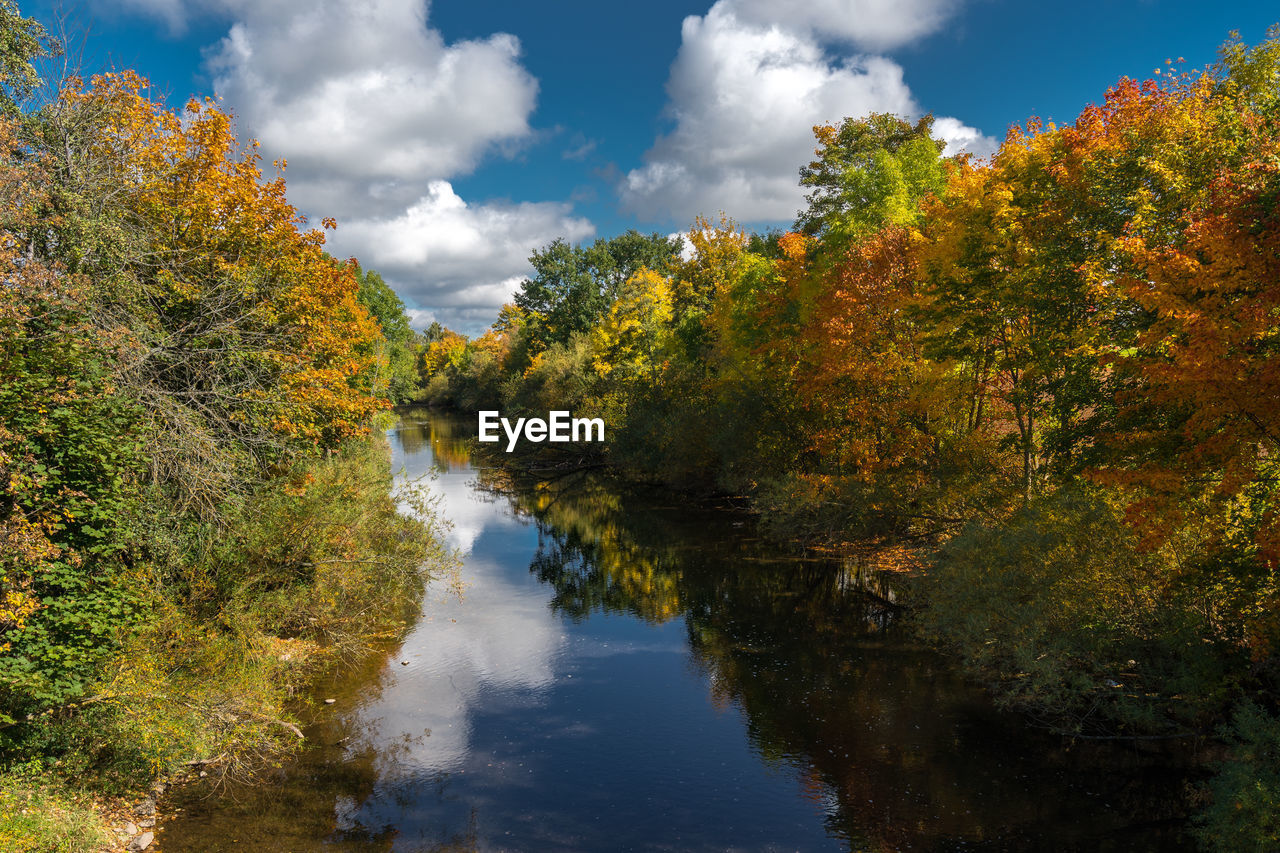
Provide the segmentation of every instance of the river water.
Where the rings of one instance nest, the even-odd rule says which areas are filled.
[[[454,544],[465,554],[462,597],[429,587],[419,619],[400,642],[320,686],[309,706],[308,747],[258,787],[225,789],[215,798],[193,786],[158,838],[162,851],[722,851],[1181,850],[1177,804],[1185,775],[1172,760],[1122,744],[1066,744],[993,707],[941,658],[915,645],[895,621],[892,589],[831,561],[799,559],[754,537],[749,517],[731,508],[707,505],[581,473],[542,483],[512,484],[469,458],[473,422],[424,411],[408,414],[391,434],[395,464],[408,478],[430,475]]]

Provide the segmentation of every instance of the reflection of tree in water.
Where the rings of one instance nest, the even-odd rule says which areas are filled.
[[[804,789],[820,804],[833,795],[838,806],[828,814],[829,829],[859,850],[1037,849],[1053,837],[1056,849],[1133,849],[1137,839],[1167,840],[1154,825],[1173,801],[1177,774],[1162,772],[1159,762],[1112,749],[1096,753],[1022,730],[1017,717],[996,714],[977,690],[961,682],[934,654],[913,646],[891,626],[897,609],[884,576],[832,561],[786,558],[742,534],[750,529],[737,514],[662,507],[601,477],[580,477],[561,483],[519,484],[506,493],[517,509],[539,521],[539,547],[529,569],[554,589],[552,607],[579,621],[596,611],[629,613],[655,623],[684,616],[696,664],[709,679],[714,702],[744,708],[752,741],[766,762],[797,768]]]
[[[380,643],[368,654],[334,671],[313,690],[316,695],[337,698],[334,706],[321,705],[301,714],[311,717],[302,750],[287,764],[253,783],[232,785],[216,793],[194,785],[178,791],[183,814],[168,819],[161,840],[170,853],[217,853],[242,850],[258,842],[273,850],[311,850],[324,838],[324,849],[340,853],[373,853],[391,850],[399,831],[394,827],[368,824],[363,807],[387,794],[379,786],[388,776],[388,766],[405,762],[425,734],[392,741],[379,737],[381,718],[362,715],[360,710],[378,704],[385,689],[396,682],[388,660],[398,658],[403,632]],[[458,846],[439,849],[466,850],[474,847]],[[252,827],[253,839],[246,837],[245,827]]]
[[[529,570],[554,589],[551,608],[580,621],[596,611],[628,613],[648,622],[665,622],[680,613],[679,572],[672,550],[635,543],[631,527],[621,522],[626,516],[621,493],[600,478],[576,475],[553,482],[527,483],[513,488],[513,483],[490,481],[487,486],[503,489],[518,513],[536,518],[539,532],[537,548]]]
[[[475,424],[473,420],[459,417],[443,417],[437,414],[429,414],[427,409],[413,408],[403,412],[395,433],[405,455],[411,456],[419,453],[429,445],[432,449],[436,467],[446,471],[465,467],[469,464],[472,445],[475,435]]]
[[[629,613],[649,622],[665,622],[679,613],[678,572],[660,566],[659,561],[640,549],[603,546],[598,543],[577,541],[575,534],[564,535],[540,526],[538,548],[529,569],[556,590],[550,606],[580,622],[595,611]]]

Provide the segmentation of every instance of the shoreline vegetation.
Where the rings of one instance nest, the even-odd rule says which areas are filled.
[[[691,491],[746,496],[770,536],[827,550],[872,546],[884,565],[913,575],[912,623],[1003,702],[1071,738],[1212,742],[1222,755],[1194,831],[1207,849],[1266,850],[1280,845],[1280,476],[1280,28],[1258,46],[1229,41],[1216,67],[1189,73],[1172,61],[1151,81],[1122,80],[1073,124],[1015,127],[990,163],[945,155],[930,122],[876,114],[816,128],[816,158],[799,172],[809,197],[792,230],[749,234],[727,217],[698,220],[686,239],[632,232],[581,247],[557,240],[532,254],[533,273],[490,330],[472,340],[437,325],[418,336],[379,274],[326,255],[323,237],[286,201],[282,168],[271,179],[217,102],[193,100],[174,112],[132,71],[45,83],[36,68],[59,48],[12,0],[0,6],[0,632],[0,848],[17,851],[84,851],[146,846],[165,782],[194,774],[248,776],[277,762],[300,742],[297,711],[311,678],[398,631],[427,579],[454,570],[434,507],[421,488],[395,493],[384,440],[391,407],[409,400],[518,417],[562,410],[606,424],[604,443],[546,446],[520,463],[546,472],[596,466]]]
[[[416,386],[420,340],[410,329],[403,305],[377,274],[324,253],[324,231],[311,229],[286,199],[283,178],[265,176],[254,146],[238,143],[230,116],[214,101],[193,101],[174,112],[132,71],[45,83],[36,69],[59,48],[12,0],[0,0],[0,469],[0,849],[17,853],[143,849],[154,839],[159,796],[173,779],[247,778],[278,763],[302,741],[298,715],[312,679],[403,630],[427,581],[456,571],[434,505],[422,484],[394,484],[384,430]]]
[[[557,409],[606,422],[606,442],[592,445],[521,444],[494,462],[552,476],[591,466],[689,491],[744,496],[771,537],[830,552],[859,548],[912,578],[910,621],[923,639],[948,652],[1004,705],[1069,738],[1187,745],[1215,759],[1209,783],[1187,796],[1200,813],[1190,831],[1207,850],[1270,850],[1280,845],[1280,403],[1280,26],[1258,45],[1227,41],[1215,66],[1193,72],[1171,58],[1149,81],[1121,80],[1072,124],[1015,126],[990,162],[945,155],[931,122],[876,114],[816,128],[815,159],[799,171],[808,199],[792,230],[750,234],[727,216],[699,218],[685,239],[634,231],[585,246],[557,240],[532,253],[533,271],[490,329],[475,338],[436,328],[423,354],[424,402],[462,412],[497,411],[512,421]]]

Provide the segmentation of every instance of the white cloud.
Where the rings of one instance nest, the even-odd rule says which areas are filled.
[[[562,236],[577,242],[594,235],[593,225],[584,219],[572,216],[570,204],[549,202],[497,203],[470,205],[457,195],[448,181],[431,181],[425,194],[408,208],[385,216],[356,219],[340,225],[330,238],[330,249],[336,254],[377,259],[376,269],[389,280],[398,282],[401,294],[426,307],[446,324],[466,320],[484,325],[496,315],[496,308],[509,299],[523,277],[530,251]]]
[[[904,81],[902,66],[882,56],[856,56],[833,62],[824,50],[823,37],[887,43],[929,31],[922,21],[940,19],[951,4],[913,1],[908,9],[933,8],[933,16],[916,22],[888,15],[872,23],[869,16],[883,4],[876,2],[816,2],[784,8],[758,0],[720,0],[703,16],[689,16],[682,24],[682,43],[668,81],[669,109],[676,126],[647,152],[645,165],[628,173],[620,186],[624,206],[643,217],[688,222],[696,215],[725,211],[742,222],[791,221],[803,204],[804,192],[798,184],[798,168],[813,157],[812,126],[875,111],[914,116],[923,112]],[[952,118],[938,119],[938,133],[958,147],[984,154],[995,142]],[[859,12],[862,17],[841,18],[840,11]]]
[[[730,0],[726,4],[742,22],[766,26],[783,20],[789,28],[809,31],[824,37],[847,41],[867,50],[886,50],[914,41],[935,31],[947,20],[960,4],[959,0],[805,0],[787,3],[776,0]]]
[[[571,216],[568,203],[466,203],[448,182],[475,169],[488,156],[510,154],[534,140],[529,120],[536,103],[539,82],[522,66],[520,40],[506,33],[448,44],[428,20],[429,4],[420,0],[314,0],[306,4],[278,0],[126,0],[133,8],[157,16],[179,31],[196,15],[218,15],[232,22],[226,36],[205,52],[217,92],[236,115],[240,135],[260,141],[264,162],[285,158],[289,200],[313,220],[332,215],[340,222],[327,247],[336,255],[358,257],[364,266],[377,269],[408,303],[418,321],[429,317],[469,332],[487,325],[527,270],[530,252],[560,235],[578,239],[594,233],[589,223]]]
[[[230,32],[207,57],[217,90],[236,111],[241,132],[258,139],[270,157],[287,157],[291,200],[305,210],[350,216],[385,210],[387,205],[413,203],[423,182],[466,174],[497,145],[527,138],[538,82],[520,65],[520,44],[514,36],[499,33],[486,39],[445,44],[440,33],[428,26],[426,5],[418,0],[374,0],[357,4],[339,0],[315,0],[309,4],[262,2],[242,5]]]
[[[989,157],[999,147],[999,141],[992,137],[984,135],[977,129],[966,125],[957,119],[950,117],[935,118],[933,129],[934,137],[945,141],[947,146],[943,153],[948,157],[965,151],[977,157]]]

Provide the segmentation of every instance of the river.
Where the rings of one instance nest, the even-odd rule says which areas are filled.
[[[964,682],[946,660],[915,644],[895,619],[892,586],[830,561],[800,558],[756,538],[748,515],[591,474],[573,474],[550,482],[515,484],[473,463],[468,449],[475,423],[425,411],[406,414],[391,436],[395,466],[408,477],[429,476],[464,562],[460,598],[434,584],[404,639],[318,687],[306,710],[308,746],[257,787],[183,792],[181,813],[166,820],[158,842],[162,851],[716,851],[1180,850],[1178,799],[1186,774],[1173,759],[1121,743],[1069,744],[993,708],[981,690]]]

